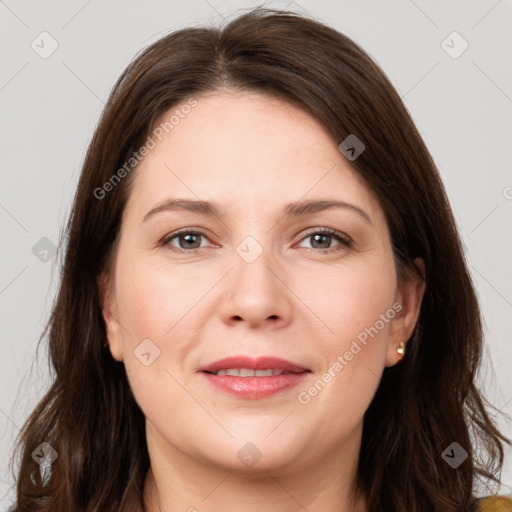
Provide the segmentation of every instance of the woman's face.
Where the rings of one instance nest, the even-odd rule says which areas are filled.
[[[375,393],[384,368],[400,360],[395,348],[412,334],[423,290],[417,281],[398,284],[388,229],[381,206],[319,123],[308,114],[288,104],[256,94],[221,92],[196,98],[197,104],[157,143],[139,165],[124,215],[116,260],[106,289],[104,314],[112,357],[124,362],[132,391],[147,420],[148,442],[171,457],[175,454],[242,471],[251,468],[286,472],[358,450],[363,417]],[[293,372],[276,376],[265,372],[250,376],[208,374],[204,370],[240,368]],[[211,365],[230,356],[248,359],[229,361]],[[280,358],[282,364],[261,358]],[[324,207],[335,200],[340,206]]]

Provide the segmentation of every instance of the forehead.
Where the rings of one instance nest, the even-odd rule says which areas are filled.
[[[224,91],[196,97],[194,108],[180,110],[180,105],[174,106],[157,121],[158,137],[152,136],[156,144],[144,158],[135,172],[135,182],[128,205],[146,209],[170,196],[199,199],[236,206],[255,209],[315,198],[348,200],[364,203],[367,209],[375,210],[378,206],[368,187],[353,169],[338,149],[338,145],[316,119],[301,109],[284,101],[255,93]],[[173,123],[165,125],[174,114]]]

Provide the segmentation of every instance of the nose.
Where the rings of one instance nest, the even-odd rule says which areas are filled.
[[[286,269],[278,263],[269,250],[263,250],[255,260],[245,259],[237,253],[233,258],[233,268],[224,281],[223,296],[220,314],[224,322],[234,325],[238,323],[244,323],[249,327],[254,329],[269,325],[273,328],[283,328],[291,321],[293,294],[287,283]]]

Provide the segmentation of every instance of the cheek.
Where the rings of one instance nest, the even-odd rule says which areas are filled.
[[[396,276],[392,260],[381,257],[370,264],[340,267],[339,271],[318,275],[315,281],[322,289],[310,288],[315,292],[310,294],[311,307],[330,329],[320,339],[319,352],[323,353],[324,367],[310,387],[299,391],[298,401],[312,414],[320,415],[329,410],[330,423],[322,434],[327,437],[331,429],[346,433],[360,421],[368,407],[378,387],[385,362],[388,335],[391,321],[395,315],[393,307],[396,289]]]
[[[150,262],[126,258],[124,262],[119,260],[117,282],[118,308],[119,318],[123,325],[123,347],[124,363],[128,379],[136,401],[146,417],[156,424],[164,422],[169,428],[178,429],[183,428],[177,418],[176,410],[185,410],[190,407],[190,400],[178,382],[183,381],[179,368],[186,346],[183,328],[187,321],[186,313],[190,308],[195,295],[191,287],[186,288],[184,279],[177,274],[151,267]]]
[[[297,288],[301,297],[308,307],[318,318],[316,323],[330,346],[339,350],[366,329],[371,327],[379,321],[378,330],[386,332],[388,328],[388,322],[381,326],[380,318],[392,307],[396,291],[396,277],[392,259],[380,257],[368,262],[357,262],[352,265],[339,266],[334,270],[327,268],[316,272],[313,280],[300,278],[297,282]]]
[[[116,271],[116,289],[119,320],[123,326],[122,333],[124,362],[131,386],[139,404],[143,404],[149,416],[157,395],[164,390],[174,397],[181,397],[182,391],[172,375],[182,381],[182,364],[188,354],[195,347],[196,339],[193,334],[197,328],[194,321],[196,317],[201,315],[201,298],[211,286],[212,276],[190,276],[191,272],[152,262],[150,258],[127,257],[118,259]],[[139,356],[148,352],[150,364],[146,366]]]
[[[133,261],[133,263],[119,264],[118,283],[118,293],[119,315],[126,323],[127,328],[137,339],[141,337],[153,339],[157,343],[167,338],[171,331],[177,323],[200,298],[199,292],[201,287],[196,286],[190,275],[185,276],[173,269],[168,268],[162,269],[151,266],[151,261]]]
[[[318,318],[315,322],[316,327],[317,351],[323,364],[312,387],[298,390],[298,401],[317,414],[324,410],[338,411],[332,421],[341,429],[359,420],[367,408],[378,386],[381,373],[384,367],[390,324],[396,313],[393,308],[396,286],[394,266],[383,258],[373,265],[345,267],[336,272],[317,273],[313,286],[303,287],[301,292],[308,306]],[[345,411],[351,411],[351,419],[346,416]]]

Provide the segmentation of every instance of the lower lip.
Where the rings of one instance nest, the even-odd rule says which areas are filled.
[[[250,399],[257,399],[267,397],[294,387],[298,385],[306,376],[310,372],[283,374],[275,376],[265,377],[242,377],[226,375],[219,375],[202,372],[202,373],[212,385],[222,390],[241,398]]]

